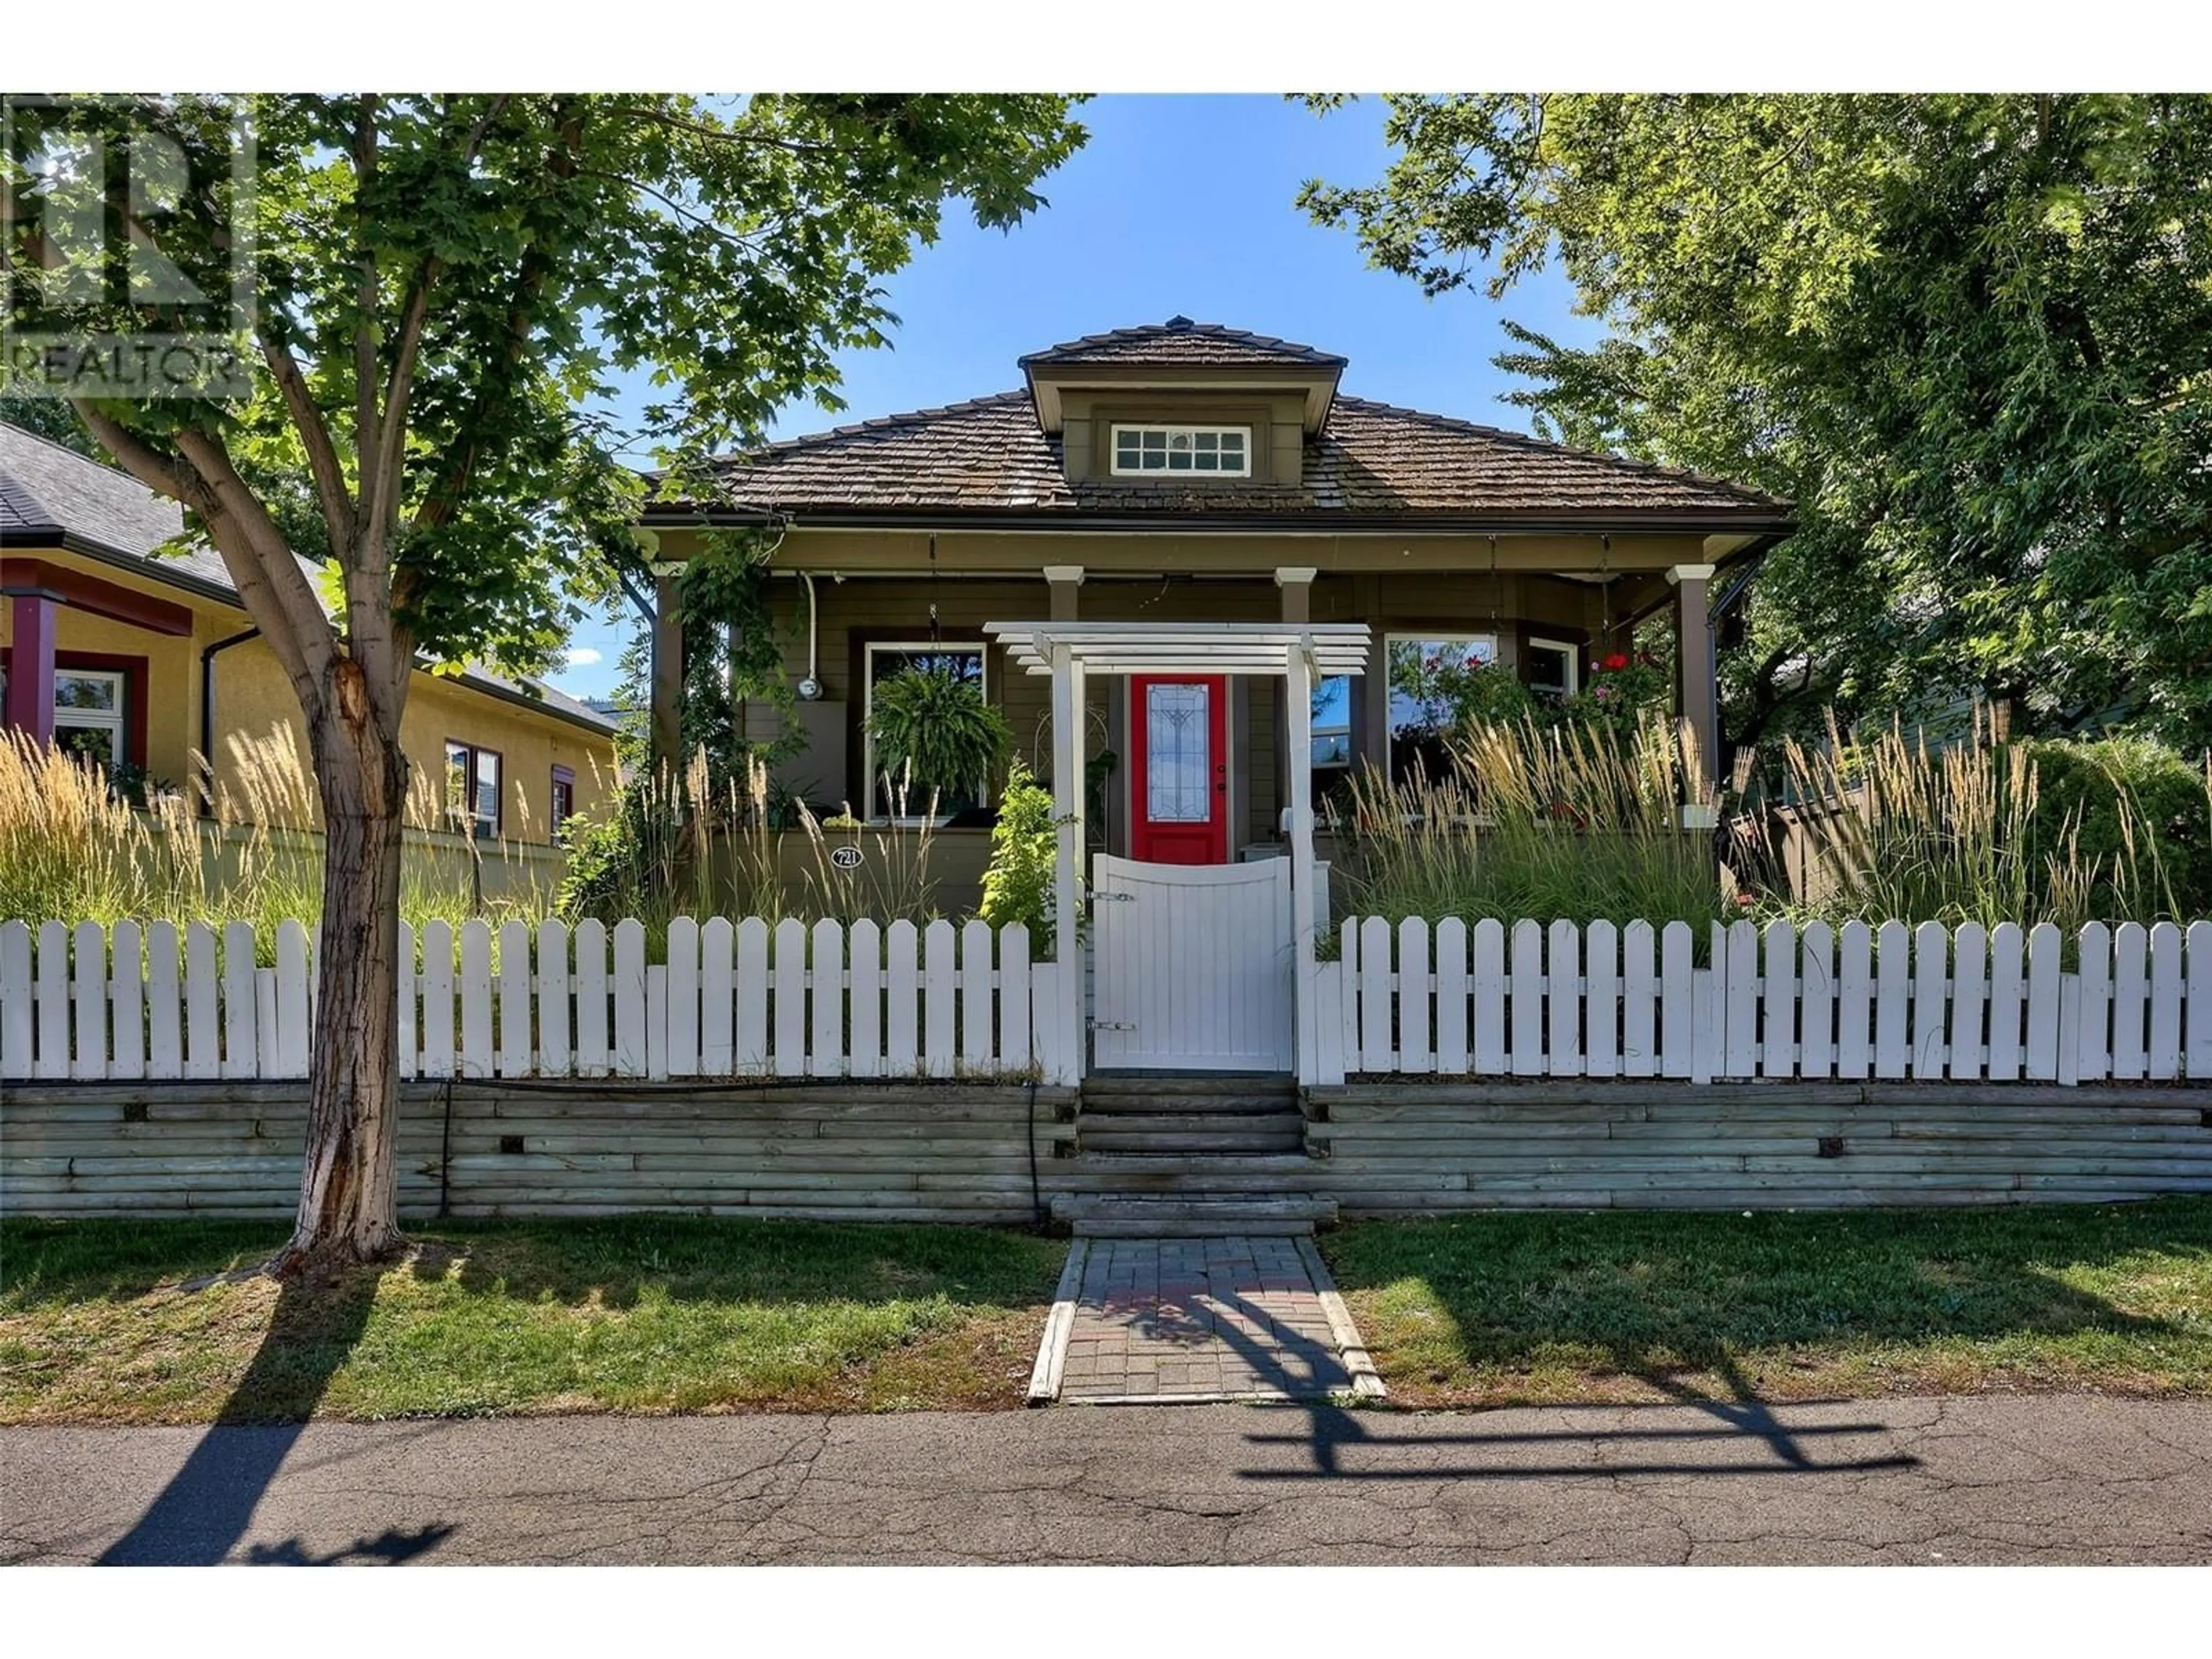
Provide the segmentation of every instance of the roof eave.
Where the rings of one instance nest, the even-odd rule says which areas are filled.
[[[536,712],[598,735],[611,738],[618,734],[619,726],[594,714],[588,715],[568,710],[540,697],[533,697],[525,691],[465,672],[454,676],[439,676],[494,699]],[[430,672],[418,664],[417,672]]]
[[[1740,509],[1645,509],[1596,514],[1581,511],[1459,514],[1354,514],[1341,513],[1205,514],[1091,513],[1075,509],[936,508],[866,509],[829,505],[732,508],[670,504],[647,509],[641,522],[647,528],[778,523],[793,530],[974,530],[1247,534],[1293,532],[1320,533],[1505,534],[1540,532],[1599,534],[1654,533],[1715,534],[1755,532],[1778,541],[1797,528],[1789,511],[1747,506]]]
[[[1322,431],[1337,396],[1345,364],[1344,360],[1306,360],[1213,365],[1154,365],[1108,362],[1061,362],[1026,358],[1018,362],[1040,430],[1049,437],[1063,430],[1060,383],[1114,390],[1127,386],[1170,392],[1201,390],[1212,382],[1229,387],[1298,387],[1304,392],[1303,429],[1309,439]],[[1164,368],[1170,373],[1192,372],[1200,378],[1162,382],[1147,378],[1147,370]],[[1036,371],[1041,368],[1050,371],[1041,380]]]

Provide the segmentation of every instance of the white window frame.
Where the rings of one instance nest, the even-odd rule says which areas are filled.
[[[1580,688],[1580,664],[1583,647],[1577,644],[1561,640],[1530,635],[1526,641],[1529,650],[1549,649],[1563,653],[1566,665],[1565,683],[1562,695],[1571,696],[1577,695]],[[1543,695],[1549,692],[1550,688],[1537,688],[1531,684],[1531,690]]]
[[[865,644],[862,666],[861,702],[861,728],[864,766],[863,791],[866,821],[872,824],[916,826],[937,823],[952,815],[945,812],[933,819],[922,813],[893,818],[888,811],[888,801],[880,811],[874,793],[878,779],[874,754],[872,726],[874,659],[878,652],[927,655],[975,654],[979,661],[978,685],[986,703],[989,701],[988,642],[981,640],[925,641],[870,641]]]
[[[1188,424],[1152,422],[1113,422],[1109,433],[1109,470],[1114,476],[1147,478],[1171,477],[1182,479],[1202,477],[1212,477],[1250,478],[1255,431],[1249,424]],[[1187,469],[1125,467],[1121,464],[1121,437],[1125,432],[1140,434],[1157,432],[1164,434],[1170,443],[1177,434],[1194,440],[1200,434],[1220,435],[1235,432],[1241,438],[1241,465],[1234,470],[1220,466],[1202,471],[1195,466]],[[1216,448],[1217,460],[1224,453]]]
[[[443,742],[447,829],[472,841],[504,840],[505,752],[470,739],[447,737]],[[488,834],[479,829],[485,823],[477,809],[480,759],[488,756],[494,761],[494,809]],[[465,801],[459,809],[452,800],[453,754],[457,748],[469,756],[465,772]]]
[[[76,669],[58,666],[56,671],[57,694],[61,678],[102,681],[113,686],[113,708],[105,710],[62,705],[58,700],[52,707],[52,723],[57,739],[64,727],[103,731],[110,733],[112,765],[126,763],[128,678],[122,671],[106,669]]]

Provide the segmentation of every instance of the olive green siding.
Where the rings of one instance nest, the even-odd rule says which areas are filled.
[[[779,778],[818,807],[860,806],[862,796],[862,696],[865,651],[868,642],[927,641],[985,646],[988,697],[1006,711],[1018,754],[1048,781],[1052,757],[1048,678],[1009,670],[1004,653],[985,642],[986,623],[1047,618],[1052,601],[1041,565],[1033,578],[854,574],[836,580],[826,569],[814,572],[817,609],[813,671],[823,696],[799,711],[810,740],[806,751],[781,769]],[[1620,620],[1597,586],[1528,572],[1479,569],[1402,574],[1321,574],[1310,588],[1312,622],[1367,622],[1376,635],[1367,684],[1354,683],[1352,714],[1354,755],[1381,755],[1387,746],[1386,705],[1366,687],[1380,685],[1387,635],[1497,634],[1502,660],[1513,665],[1529,631],[1583,645]],[[1281,618],[1283,598],[1271,574],[1222,577],[1159,568],[1145,573],[1088,572],[1077,596],[1079,617],[1103,621],[1264,623]],[[1276,841],[1285,778],[1279,683],[1257,677],[1237,684],[1231,705],[1232,848]],[[777,576],[770,586],[786,670],[793,685],[808,673],[806,587],[793,576]],[[1089,753],[1126,753],[1126,680],[1093,678],[1088,688]],[[1108,846],[1126,847],[1128,776],[1117,768],[1108,815]],[[1289,541],[1279,545],[1284,566],[1311,559],[1310,548]],[[750,730],[766,736],[770,715],[758,707],[750,712]]]
[[[1112,429],[1116,424],[1167,424],[1241,426],[1251,428],[1252,473],[1222,482],[1297,483],[1302,475],[1304,436],[1302,394],[1233,392],[1194,392],[1170,397],[1156,392],[1075,389],[1063,389],[1063,463],[1070,480],[1108,477],[1111,474]],[[1178,489],[1206,483],[1206,475],[1178,473],[1174,477]]]

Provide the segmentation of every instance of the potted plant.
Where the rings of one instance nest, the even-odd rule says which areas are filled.
[[[985,702],[980,684],[946,669],[918,667],[898,673],[873,687],[869,726],[876,771],[893,782],[892,793],[915,803],[937,802],[921,811],[942,817],[985,802],[990,796],[992,781],[1011,754],[1013,733],[1002,711]]]

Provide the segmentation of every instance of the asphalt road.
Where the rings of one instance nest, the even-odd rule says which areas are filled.
[[[0,1559],[9,1562],[1233,1563],[1284,1562],[1964,1563],[2212,1562],[2212,1405],[2062,1397],[1881,1400],[1796,1407],[1585,1407],[1413,1415],[1310,1407],[1076,1407],[990,1415],[495,1419],[268,1428],[0,1431]]]

